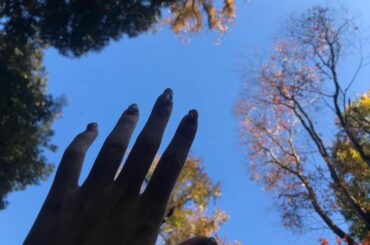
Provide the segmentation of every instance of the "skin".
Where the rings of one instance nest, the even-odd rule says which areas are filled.
[[[85,182],[79,187],[78,182],[81,169],[86,152],[97,136],[98,130],[96,122],[89,124],[86,130],[75,137],[64,153],[51,188],[38,216],[27,237],[24,244],[29,245],[41,245],[45,244],[62,245],[99,245],[103,244],[120,245],[154,245],[164,216],[166,205],[177,178],[183,166],[196,133],[198,116],[197,111],[191,110],[181,121],[171,142],[163,154],[148,184],[142,194],[140,191],[142,184],[160,145],[163,134],[172,110],[172,90],[167,89],[158,98],[147,122],[137,139],[121,171],[117,174],[120,165],[139,116],[138,107],[134,104],[124,111],[122,115],[104,143]],[[213,238],[197,237],[183,242],[179,245],[217,244]]]

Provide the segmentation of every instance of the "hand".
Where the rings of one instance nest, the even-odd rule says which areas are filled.
[[[142,184],[160,145],[163,134],[172,110],[172,93],[171,89],[166,89],[156,102],[149,118],[144,128],[138,137],[121,171],[115,179],[117,172],[120,165],[139,116],[138,109],[134,103],[123,114],[105,141],[85,182],[80,187],[78,184],[79,176],[86,151],[98,135],[97,125],[93,123],[88,125],[86,130],[78,135],[67,148],[63,156],[50,191],[42,208],[33,226],[24,243],[28,245],[40,245],[44,244],[53,245],[90,245],[94,244],[125,245],[151,245],[155,244],[168,199],[178,176],[182,168],[197,130],[197,112],[193,109],[183,118],[171,142],[163,154],[144,192],[140,193]],[[197,238],[186,241],[181,245],[212,244],[208,238]]]

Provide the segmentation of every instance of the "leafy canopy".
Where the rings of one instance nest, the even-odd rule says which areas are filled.
[[[11,43],[6,41],[4,36],[0,36],[0,138],[0,209],[4,209],[7,204],[6,197],[8,193],[17,190],[21,190],[30,184],[36,184],[43,180],[48,176],[52,169],[52,165],[49,163],[44,155],[45,150],[55,151],[55,146],[50,143],[50,138],[53,134],[50,125],[59,114],[63,101],[46,94],[46,77],[43,70],[42,61],[42,53],[40,49],[36,48],[31,44],[27,44],[23,46],[14,47]]]
[[[10,0],[0,2],[0,70],[1,74],[0,97],[0,209],[6,206],[6,197],[9,192],[25,188],[28,184],[36,184],[47,177],[53,167],[45,157],[45,150],[55,150],[55,146],[50,143],[50,139],[53,134],[51,124],[59,113],[63,102],[46,93],[47,79],[42,62],[42,49],[52,46],[56,48],[61,54],[78,57],[90,51],[100,51],[112,40],[119,40],[122,36],[134,37],[142,33],[152,30],[161,23],[170,24],[173,31],[178,34],[199,31],[203,28],[203,18],[207,18],[209,29],[216,29],[222,32],[226,31],[227,25],[234,17],[234,0],[222,0],[220,8],[215,8],[213,0],[123,0],[119,1],[81,0],[48,0],[44,1]],[[171,11],[164,14],[165,10]]]
[[[64,55],[80,56],[90,51],[98,51],[105,47],[111,40],[117,41],[123,36],[134,37],[144,32],[152,30],[161,22],[170,24],[172,29],[175,33],[200,31],[203,26],[203,18],[207,18],[209,29],[216,29],[222,32],[226,31],[228,22],[232,21],[234,17],[235,5],[233,0],[223,0],[220,9],[216,9],[214,0],[127,0],[123,1],[77,0],[67,1],[63,0],[43,1],[12,1],[1,1],[0,6],[0,17],[3,22],[2,26],[5,32],[12,35],[22,36],[23,42],[36,42],[43,46],[52,46],[58,49]],[[169,13],[162,13],[169,9]]]
[[[342,129],[337,135],[333,145],[333,157],[335,161],[335,167],[342,179],[345,179],[348,184],[348,187],[358,201],[364,206],[366,210],[370,210],[370,169],[355,148],[345,132]],[[366,154],[370,155],[370,90],[348,105],[344,116],[348,118],[350,130],[353,133],[365,150]],[[370,233],[365,224],[351,208],[345,200],[345,198],[341,192],[336,192],[338,200],[338,204],[341,208],[341,212],[350,225],[349,230],[352,235],[362,240],[366,238],[370,240]]]
[[[236,107],[236,112],[242,121],[241,136],[249,157],[251,177],[263,185],[266,191],[274,193],[276,206],[281,215],[284,226],[294,231],[298,232],[322,229],[317,218],[343,241],[352,245],[361,240],[365,230],[370,230],[369,187],[368,181],[370,165],[369,138],[369,119],[366,111],[367,95],[353,103],[348,103],[348,92],[352,84],[357,81],[356,74],[350,83],[341,78],[339,68],[346,49],[351,46],[346,37],[355,39],[357,28],[352,19],[348,18],[332,9],[316,5],[299,15],[294,14],[290,17],[276,43],[272,55],[253,71],[249,71],[246,81],[248,85]],[[359,53],[360,65],[356,67],[359,72],[366,62],[364,54]],[[349,221],[353,223],[349,229],[341,223]],[[337,135],[330,133],[331,129],[341,132]],[[359,225],[363,228],[354,228]]]

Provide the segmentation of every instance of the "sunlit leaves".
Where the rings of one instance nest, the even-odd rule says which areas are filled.
[[[370,212],[370,170],[358,152],[353,146],[346,133],[342,129],[335,138],[333,149],[333,155],[335,166],[338,172],[346,181],[349,188],[358,201]],[[367,92],[354,101],[349,104],[344,114],[349,122],[350,129],[352,133],[358,140],[364,149],[366,154],[370,154],[370,106],[369,99],[370,91]],[[346,219],[350,224],[350,232],[355,236],[362,240],[368,235],[368,230],[364,222],[358,218],[356,213],[351,208],[345,200],[341,192],[337,192],[338,204],[341,208],[341,212]]]
[[[209,29],[216,29],[222,32],[226,31],[230,22],[232,22],[235,16],[235,4],[233,0],[224,0],[222,10],[216,10],[213,0],[186,0],[176,2],[170,5],[171,16],[168,18],[168,22],[171,23],[172,30],[176,33],[184,32],[186,33],[200,31],[203,26],[204,13],[205,13]]]
[[[217,207],[216,201],[221,195],[221,189],[219,183],[212,181],[206,172],[200,159],[192,157],[187,159],[184,167],[178,179],[169,201],[161,229],[158,241],[159,244],[174,245],[193,236],[215,236],[220,244],[229,245],[235,244],[226,239],[218,236],[217,233],[220,227],[227,221],[229,217],[227,213]],[[148,181],[157,162],[155,161],[147,178]],[[237,245],[241,243],[234,243]]]
[[[4,1],[0,3],[0,17],[3,21],[1,30],[8,35],[15,36],[23,42],[33,42],[43,47],[52,46],[58,49],[62,54],[72,56],[80,56],[90,51],[100,51],[112,41],[119,41],[123,36],[134,37],[152,30],[164,23],[169,24],[172,30],[177,34],[187,34],[199,31],[204,28],[225,32],[235,16],[235,4],[233,0],[164,0],[138,1],[134,0],[118,1],[100,1],[96,0],[84,1],[68,1],[60,0],[58,1],[15,1]]]
[[[361,106],[354,106],[358,104],[367,105],[367,95],[362,96],[360,100],[347,104],[346,94],[349,88],[344,89],[340,86],[348,86],[341,83],[337,75],[338,63],[343,56],[344,37],[354,29],[351,19],[337,19],[334,10],[318,6],[309,9],[301,15],[294,14],[285,26],[282,33],[276,41],[272,54],[257,67],[248,73],[245,90],[236,106],[236,112],[241,120],[241,138],[249,159],[251,177],[263,185],[264,190],[274,193],[276,205],[280,212],[285,226],[294,230],[309,230],[313,225],[314,213],[335,233],[342,239],[354,244],[356,237],[353,233],[349,234],[341,228],[338,218],[347,219],[343,213],[349,211],[365,224],[367,219],[368,201],[358,195],[368,196],[368,184],[363,185],[366,190],[351,185],[363,183],[361,176],[353,176],[356,170],[368,177],[368,167],[359,151],[351,145],[354,141],[358,143],[360,148],[367,149],[369,142],[368,125],[364,127],[364,122],[368,122],[368,117]],[[324,131],[336,126],[345,138],[332,146],[334,135]],[[339,169],[336,158],[342,158],[342,164]],[[336,123],[336,118],[341,119],[342,115],[346,119]],[[362,170],[358,169],[361,161]],[[329,117],[328,111],[334,113]],[[353,136],[349,141],[348,134]],[[345,203],[345,208],[341,203]]]

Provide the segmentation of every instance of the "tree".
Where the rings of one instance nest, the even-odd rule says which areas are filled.
[[[190,236],[215,236],[219,244],[230,245],[242,245],[238,242],[234,243],[225,238],[223,239],[216,234],[218,230],[229,218],[225,212],[217,208],[215,201],[221,196],[221,189],[219,184],[212,181],[204,169],[201,162],[198,158],[192,157],[187,159],[183,169],[178,179],[169,201],[167,209],[159,235],[158,244],[175,245],[186,239]],[[150,178],[152,170],[146,178],[146,184]],[[151,169],[156,167],[156,160]],[[211,210],[210,203],[213,203]]]
[[[335,243],[329,243],[328,240],[321,238],[320,237],[319,241],[321,245],[330,245]],[[338,245],[342,245],[341,239],[340,239],[337,237],[335,238],[336,240],[335,244]],[[357,244],[360,245],[369,245],[369,240],[365,240],[362,242]]]
[[[55,47],[61,54],[78,57],[90,51],[99,51],[107,45],[112,40],[118,40],[123,36],[133,37],[153,29],[161,22],[163,9],[170,9],[171,13],[166,15],[165,22],[170,24],[175,33],[186,32],[193,32],[201,30],[203,16],[207,16],[210,29],[226,30],[226,24],[234,18],[234,0],[224,0],[223,7],[218,11],[213,5],[213,0],[166,0],[136,1],[132,0],[122,1],[77,0],[69,1],[60,0],[56,1],[21,1],[11,0],[0,2],[0,57],[1,61],[0,112],[1,119],[0,146],[0,209],[6,208],[6,195],[11,191],[25,188],[28,184],[36,184],[47,177],[52,167],[47,161],[44,154],[44,150],[55,150],[55,146],[49,143],[53,132],[50,127],[60,110],[63,103],[46,93],[47,80],[42,63],[42,50],[50,46]]]
[[[160,22],[163,15],[165,16],[165,23],[169,23],[175,33],[186,32],[192,32],[201,30],[204,16],[205,14],[210,29],[216,29],[222,32],[226,30],[226,24],[234,18],[235,5],[233,0],[223,0],[223,6],[220,10],[216,10],[213,0],[162,0],[140,1],[133,0],[123,1],[76,0],[70,1],[58,0],[60,1],[1,1],[0,8],[3,32],[21,37],[24,42],[35,42],[44,47],[51,46],[55,47],[64,55],[80,56],[90,51],[99,51],[112,40],[118,40],[123,36],[133,37],[152,29]],[[163,14],[163,9],[168,9],[171,13]]]
[[[0,210],[5,208],[7,204],[6,198],[8,193],[17,190],[23,189],[30,184],[36,184],[43,180],[48,176],[52,169],[52,165],[48,163],[44,154],[46,150],[55,151],[55,146],[49,142],[53,132],[50,126],[59,113],[63,101],[46,94],[46,77],[43,70],[42,61],[42,51],[31,44],[25,45],[21,47],[14,47],[4,36],[0,36],[0,138]]]
[[[370,181],[370,170],[355,148],[343,129],[338,132],[333,145],[333,154],[334,166],[341,178],[346,180],[348,188],[356,199],[366,210],[370,210],[370,197],[369,193]],[[345,115],[348,119],[349,128],[356,139],[363,146],[365,154],[370,154],[370,89],[358,99],[347,106]],[[336,192],[339,206],[340,206],[342,214],[348,223],[350,223],[349,230],[351,235],[361,240],[368,238],[370,241],[370,233],[366,225],[348,205],[345,198],[341,192]]]
[[[352,104],[348,99],[348,91],[356,80],[358,73],[367,61],[360,52],[360,63],[352,80],[348,83],[341,78],[338,70],[343,59],[348,37],[353,40],[358,29],[350,18],[337,18],[335,10],[317,6],[300,15],[293,14],[285,26],[284,36],[276,41],[274,53],[253,73],[249,73],[247,77],[248,88],[236,106],[237,115],[242,119],[241,138],[247,149],[251,163],[250,168],[251,177],[263,184],[266,190],[274,193],[277,206],[280,210],[284,226],[300,232],[304,227],[313,228],[313,224],[318,224],[316,217],[341,239],[349,244],[355,244],[358,239],[355,234],[347,232],[338,218],[363,224],[370,231],[370,210],[366,198],[358,196],[359,192],[369,193],[369,186],[363,186],[361,190],[353,186],[363,181],[350,173],[347,167],[357,162],[339,164],[341,160],[336,157],[340,152],[339,139],[343,137],[362,162],[362,167],[368,171],[362,173],[368,177],[370,163],[368,147],[370,140],[354,128],[356,120],[368,123],[368,116],[363,114],[359,116],[350,109]],[[331,123],[340,132],[337,137],[330,133],[330,113],[337,123]],[[350,216],[346,217],[345,212],[351,212]],[[253,95],[247,91],[255,91]]]

